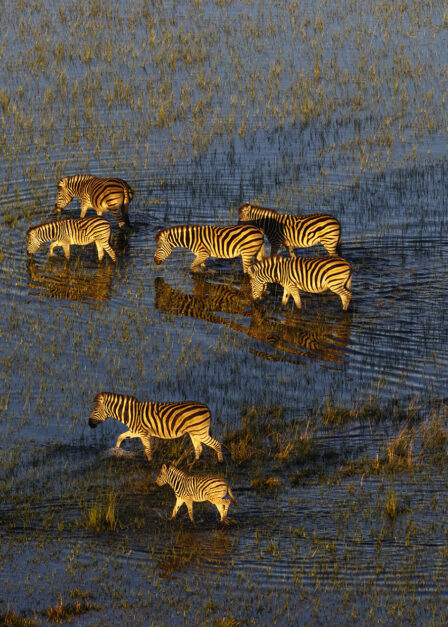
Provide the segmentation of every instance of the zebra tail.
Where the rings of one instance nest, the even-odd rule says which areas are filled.
[[[349,275],[344,284],[344,288],[350,291],[352,278],[352,270],[350,267],[350,270]]]
[[[130,204],[128,203],[132,200],[134,193],[133,189],[128,185],[127,184],[124,186],[124,190],[125,200],[126,204]]]
[[[229,486],[228,489],[228,493],[232,502],[235,507],[238,507],[237,502],[234,497],[230,488]]]

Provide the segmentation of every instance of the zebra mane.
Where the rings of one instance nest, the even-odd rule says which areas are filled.
[[[202,228],[205,226],[212,226],[210,225],[186,224],[179,225],[175,225],[161,229],[156,233],[155,238],[156,243],[164,233],[168,233],[167,234],[183,232],[187,229]]]
[[[118,394],[111,392],[102,392],[98,394],[97,394],[94,400],[95,402],[99,401],[99,397],[103,397],[104,400],[110,400],[115,397],[120,397],[127,400],[133,400],[138,403],[141,402],[134,396],[130,395]]]
[[[248,207],[251,209],[256,211],[265,214],[265,217],[276,217],[279,215],[277,211],[277,210],[269,208],[253,205],[250,203],[246,203],[239,207],[238,211],[239,215],[241,211],[242,210]]]
[[[66,218],[68,219],[59,220],[61,219],[54,220],[31,227],[27,230],[27,235],[29,235],[33,232],[37,232],[44,227],[48,228],[49,229],[53,229],[55,225],[57,225],[70,220],[70,218]]]
[[[187,473],[179,468],[172,462],[167,466],[167,470],[168,474],[172,473],[175,477],[176,476],[188,477]]]

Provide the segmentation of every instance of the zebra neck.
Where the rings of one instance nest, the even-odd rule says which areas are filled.
[[[131,417],[135,417],[140,414],[140,407],[141,403],[135,397],[109,393],[107,394],[104,393],[104,403],[108,416],[116,419],[124,424],[128,425]]]
[[[187,225],[185,226],[177,226],[172,228],[169,239],[171,244],[176,246],[184,247],[188,247],[190,243],[192,233],[196,231],[195,227],[192,225]]]
[[[68,177],[67,183],[67,190],[73,195],[78,195],[83,189],[86,183],[93,179],[93,175],[75,175]]]
[[[37,233],[38,237],[38,241],[45,242],[51,241],[57,238],[60,233],[60,227],[61,221],[52,221],[40,226]]]
[[[181,470],[171,465],[168,469],[168,473],[169,481],[170,485],[174,488],[176,486],[181,485],[186,482],[188,478],[187,474]]]

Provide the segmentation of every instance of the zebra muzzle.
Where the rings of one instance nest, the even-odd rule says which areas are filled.
[[[91,418],[90,417],[88,425],[92,428],[96,428],[98,425],[100,421],[97,421]]]

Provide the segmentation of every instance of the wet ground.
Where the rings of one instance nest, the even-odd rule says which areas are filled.
[[[77,623],[178,624],[360,623],[370,620],[392,624],[447,619],[446,437],[448,359],[446,289],[448,275],[446,121],[446,10],[436,1],[419,10],[376,2],[368,15],[342,0],[327,8],[313,2],[263,7],[257,3],[144,3],[107,9],[89,1],[72,21],[70,1],[56,9],[34,2],[17,22],[13,4],[2,10],[3,42],[0,99],[2,146],[0,216],[0,336],[1,342],[0,439],[0,617],[9,609],[38,623],[47,621],[46,609],[87,594],[94,607],[77,617]],[[353,265],[352,307],[343,313],[337,295],[303,295],[303,311],[281,306],[281,289],[272,286],[262,304],[253,305],[240,261],[210,260],[204,273],[190,274],[191,252],[176,249],[162,267],[154,265],[155,235],[160,228],[181,223],[234,224],[238,206],[248,201],[298,215],[320,211],[335,215],[342,224],[342,253]],[[173,523],[168,520],[175,499],[169,488],[157,488],[153,481],[161,462],[178,458],[191,442],[158,443],[153,463],[145,462],[139,441],[127,441],[120,456],[112,448],[123,427],[112,420],[92,432],[87,423],[95,394],[102,390],[132,394],[143,400],[197,400],[208,404],[212,413],[212,434],[225,444],[222,468],[238,501],[230,527],[220,528],[212,506],[196,506],[198,522],[193,528],[184,513]],[[129,210],[132,227],[122,232],[112,223],[117,262],[97,262],[95,247],[72,247],[72,260],[49,259],[47,246],[29,260],[25,246],[26,229],[52,218],[58,177],[80,172],[123,177],[136,191]],[[193,472],[216,472],[215,458],[208,449]],[[81,204],[74,200],[64,213],[77,217]],[[325,249],[317,247],[298,254],[323,255]]]

